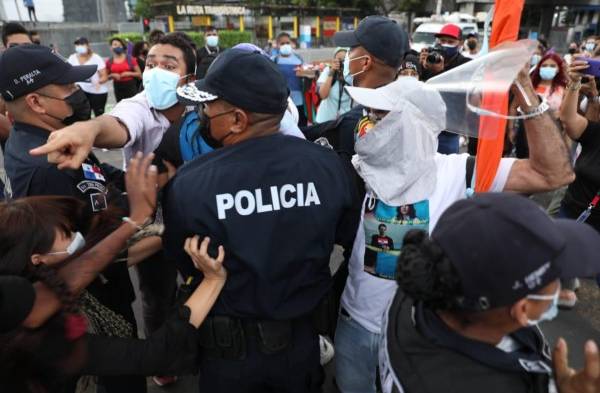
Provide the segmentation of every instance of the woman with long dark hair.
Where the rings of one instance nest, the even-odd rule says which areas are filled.
[[[226,273],[222,266],[224,251],[220,246],[217,259],[207,256],[208,238],[201,242],[197,237],[188,239],[184,248],[194,263],[204,274],[204,280],[179,311],[154,335],[147,341],[94,335],[92,317],[82,312],[80,305],[87,300],[79,294],[114,258],[126,246],[126,242],[152,214],[156,204],[156,169],[147,170],[151,161],[145,160],[142,165],[134,158],[127,174],[128,197],[131,207],[131,214],[114,232],[84,253],[71,257],[82,243],[71,218],[81,210],[80,202],[74,198],[49,196],[27,198],[0,205],[0,223],[3,229],[0,240],[0,271],[2,275],[26,276],[38,288],[34,305],[28,304],[27,299],[10,299],[16,304],[10,308],[27,307],[26,317],[17,326],[1,327],[0,344],[0,392],[69,392],[69,377],[80,375],[149,375],[166,370],[176,373],[193,371],[195,366],[195,329],[201,324],[224,284]]]

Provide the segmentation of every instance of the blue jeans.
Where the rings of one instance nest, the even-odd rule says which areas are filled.
[[[339,388],[342,393],[376,393],[376,388],[377,369],[378,361],[378,354],[380,335],[368,331],[350,317],[340,314],[338,318],[338,322],[335,337],[335,352],[336,381]]]

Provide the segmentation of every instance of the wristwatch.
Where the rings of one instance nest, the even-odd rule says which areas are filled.
[[[525,119],[531,119],[540,116],[550,109],[549,105],[546,100],[547,99],[543,99],[541,103],[536,107],[534,107],[526,111],[521,109],[521,107],[517,108],[518,113],[522,115],[524,120]]]

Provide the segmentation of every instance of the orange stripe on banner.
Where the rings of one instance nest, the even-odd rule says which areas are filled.
[[[493,182],[502,157],[505,137],[506,120],[489,116],[481,116],[480,121],[478,147],[476,161],[476,175],[475,192],[484,192],[489,190]],[[506,41],[515,41],[518,37],[520,20],[525,0],[496,0],[493,21],[493,28],[490,43],[490,49]],[[506,93],[488,93],[484,94],[481,105],[485,109],[504,114],[508,114],[508,92]]]

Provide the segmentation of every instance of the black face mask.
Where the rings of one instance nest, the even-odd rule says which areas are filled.
[[[232,110],[226,112],[215,115],[216,116],[209,117],[202,111],[200,112],[199,131],[200,134],[208,146],[214,149],[223,148],[223,140],[233,133],[231,131],[225,135],[221,139],[217,139],[212,136],[210,128],[210,120],[232,112],[234,111]]]
[[[477,45],[477,42],[473,41],[468,41],[467,43],[467,47],[471,50],[472,50],[476,49]]]
[[[574,48],[570,48],[568,51],[568,53],[572,55],[576,53],[577,51],[578,50]]]
[[[123,54],[125,51],[126,50],[122,47],[115,47],[114,49],[113,47],[113,51],[116,55],[120,55]]]
[[[64,101],[71,107],[73,111],[72,115],[65,118],[60,118],[47,113],[47,115],[60,121],[67,126],[79,121],[85,121],[91,119],[91,108],[88,100],[86,95],[79,87],[76,91],[69,96],[63,99],[55,97],[49,96],[39,93],[42,96],[58,100]]]

